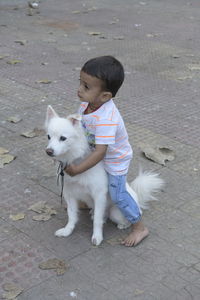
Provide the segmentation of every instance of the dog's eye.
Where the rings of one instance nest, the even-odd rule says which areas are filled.
[[[60,139],[60,141],[65,141],[67,138],[63,136],[61,136]]]
[[[51,139],[50,135],[47,135],[49,141]]]

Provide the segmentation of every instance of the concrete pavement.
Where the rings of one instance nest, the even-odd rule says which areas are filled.
[[[179,0],[123,0],[85,0],[42,0],[36,9],[30,8],[25,0],[0,0],[0,142],[0,146],[8,150],[16,159],[1,168],[0,215],[0,300],[6,294],[5,283],[11,283],[23,289],[17,300],[66,300],[75,298],[81,300],[130,300],[134,299],[145,300],[196,300],[200,298],[200,248],[199,243],[200,207],[199,203],[200,187],[199,181],[200,171],[200,104],[199,100],[200,88],[200,47],[199,28],[200,6],[199,1]],[[136,177],[140,165],[146,170],[154,170],[159,172],[166,183],[165,189],[158,195],[160,201],[151,203],[150,209],[144,212],[144,222],[150,230],[150,236],[135,248],[125,248],[119,244],[119,239],[127,234],[129,230],[119,231],[110,221],[104,226],[104,241],[100,247],[93,247],[90,242],[92,225],[87,209],[80,212],[80,221],[73,235],[67,238],[56,238],[53,233],[66,223],[66,209],[61,205],[53,165],[45,153],[46,137],[43,131],[36,132],[36,137],[26,138],[21,133],[31,131],[35,128],[42,129],[47,105],[51,104],[60,114],[65,115],[75,111],[79,103],[76,95],[80,68],[87,59],[106,54],[114,55],[123,63],[126,73],[125,82],[118,95],[116,102],[125,120],[135,155],[129,174],[129,181]],[[168,147],[174,151],[175,159],[164,166],[146,159],[142,154],[140,148],[142,143],[154,146]],[[58,212],[47,221],[36,221],[31,218],[38,213],[29,210],[30,206],[40,201],[44,201]],[[51,258],[63,259],[69,267],[63,275],[58,276],[54,270],[41,270],[39,264]],[[8,118],[17,116],[23,120],[17,123],[7,121]],[[11,216],[24,213],[23,220],[14,221]]]

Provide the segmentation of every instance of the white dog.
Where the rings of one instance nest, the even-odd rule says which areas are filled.
[[[65,237],[70,235],[73,231],[78,220],[78,204],[79,200],[85,202],[93,211],[93,226],[92,243],[95,245],[99,245],[103,239],[103,225],[105,218],[109,217],[113,222],[117,223],[120,229],[126,228],[131,225],[124,217],[118,208],[112,203],[108,194],[108,182],[107,175],[102,162],[98,163],[98,164],[81,174],[71,177],[66,173],[64,174],[63,191],[64,198],[67,204],[68,222],[66,226],[56,231],[55,235],[59,237]],[[81,116],[77,114],[70,115],[66,118],[60,118],[50,105],[49,107],[48,105],[45,125],[49,141],[46,151],[47,154],[59,162],[61,167],[62,171],[67,164],[78,163],[88,156],[90,152],[89,146],[81,124]],[[140,208],[147,208],[147,202],[156,198],[152,195],[161,188],[163,184],[163,180],[158,177],[158,174],[146,172],[137,175],[139,176],[131,183],[131,187],[127,184],[127,189],[129,192],[137,202]]]

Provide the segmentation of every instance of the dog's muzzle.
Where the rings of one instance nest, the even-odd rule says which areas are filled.
[[[46,151],[47,155],[48,155],[52,157],[54,156],[54,152],[53,149],[49,148],[47,148]]]

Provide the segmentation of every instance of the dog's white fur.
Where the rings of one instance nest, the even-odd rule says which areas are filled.
[[[72,177],[65,173],[64,180],[64,187],[63,192],[64,198],[67,204],[68,222],[66,226],[56,231],[55,235],[59,237],[65,237],[70,235],[73,231],[78,220],[78,204],[79,200],[85,202],[93,211],[93,226],[92,243],[95,245],[99,245],[103,239],[103,225],[105,218],[109,217],[113,222],[117,223],[120,229],[126,228],[131,225],[124,217],[118,208],[112,203],[108,194],[108,183],[107,174],[101,162],[83,173]],[[81,124],[81,116],[77,114],[70,115],[66,118],[60,118],[50,105],[48,106],[47,111],[45,126],[49,138],[49,142],[46,150],[48,154],[65,165],[67,164],[78,163],[90,154],[90,149]],[[131,187],[128,183],[126,184],[128,192],[129,192],[137,202],[140,208],[147,208],[147,202],[151,200],[155,200],[153,194],[159,190],[163,185],[163,181],[157,174],[148,172],[140,172],[139,176],[131,183]],[[64,140],[59,138],[62,137],[67,138]]]

